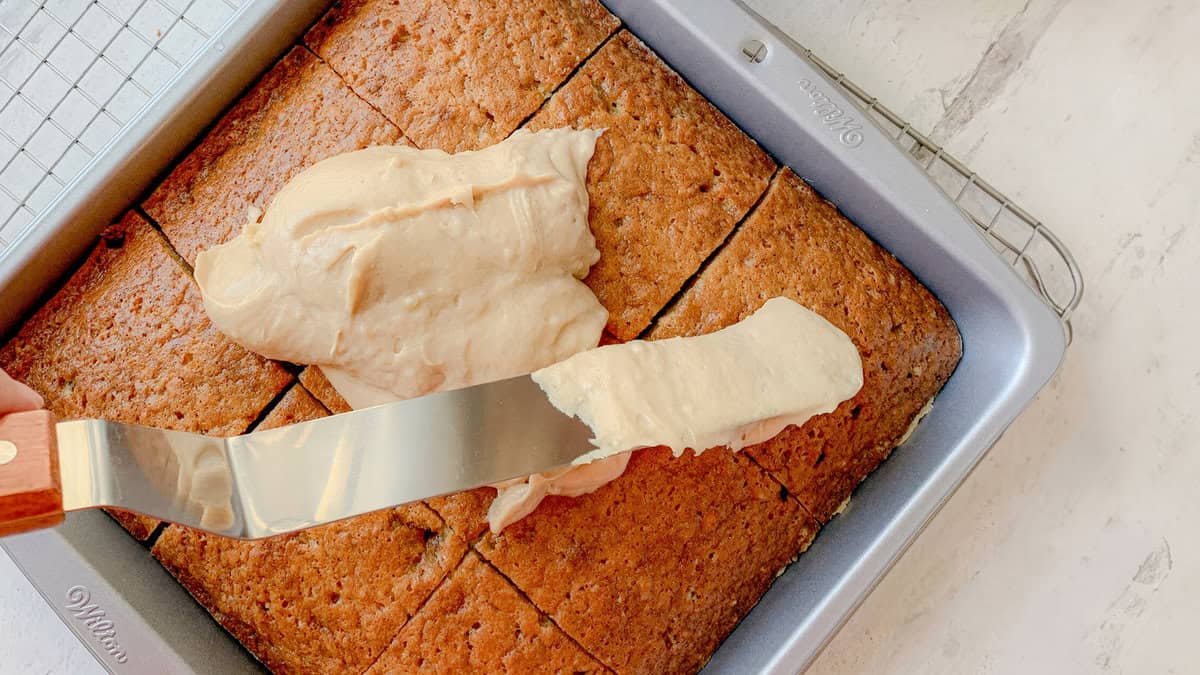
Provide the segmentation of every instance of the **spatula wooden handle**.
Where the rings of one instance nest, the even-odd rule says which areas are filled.
[[[63,520],[63,507],[54,415],[47,410],[7,414],[0,418],[0,537],[55,525]]]

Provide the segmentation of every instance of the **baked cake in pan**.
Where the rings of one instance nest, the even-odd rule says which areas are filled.
[[[304,47],[295,47],[246,94],[175,168],[142,205],[182,257],[191,265],[200,251],[232,238],[240,231],[249,208],[265,209],[273,195],[291,178],[311,164],[331,156],[371,146],[406,142],[398,128],[357,96],[344,83],[339,76]]]
[[[293,378],[283,367],[250,353],[221,334],[209,321],[198,289],[158,231],[135,213],[131,213],[105,231],[85,262],[60,291],[41,307],[0,351],[0,368],[42,393],[48,408],[61,418],[92,417],[214,435],[241,434]],[[157,520],[124,512],[113,512],[134,537],[146,540],[157,524]]]
[[[287,179],[322,158],[372,145],[401,143],[456,151],[494,144],[520,126],[604,128],[588,172],[589,220],[602,256],[585,280],[611,314],[604,342],[706,333],[735,323],[773,296],[786,295],[823,315],[851,337],[863,357],[865,386],[836,410],[738,454],[716,451],[674,458],[662,448],[637,451],[622,477],[582,498],[548,497],[533,514],[495,535],[486,530],[485,513],[496,491],[486,487],[257,542],[234,541],[128,514],[114,514],[210,612],[261,661],[277,672],[542,671],[690,672],[699,669],[785,566],[802,552],[861,480],[887,456],[953,371],[962,350],[958,333],[943,306],[912,275],[787,169],[779,169],[767,154],[632,36],[595,0],[539,0],[511,5],[484,0],[360,0],[337,3],[204,137],[135,211],[108,230],[79,270],[0,350],[0,366],[37,389],[57,415],[98,417],[224,435],[291,423],[349,409],[319,370],[267,362],[224,338],[206,318],[188,266],[199,251],[235,236],[249,208],[263,208]]]

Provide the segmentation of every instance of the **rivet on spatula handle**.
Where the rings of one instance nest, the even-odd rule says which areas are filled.
[[[58,453],[56,445],[55,419],[52,413],[42,410],[10,414],[0,417],[0,537],[55,525],[63,520],[63,506]]]

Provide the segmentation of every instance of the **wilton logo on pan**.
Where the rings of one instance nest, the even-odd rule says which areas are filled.
[[[114,623],[106,617],[106,612],[96,604],[91,603],[90,590],[81,585],[75,585],[67,589],[65,607],[70,613],[74,619],[87,626],[98,645],[114,658],[117,663],[124,664],[128,659],[126,652],[121,648],[117,641]]]
[[[855,148],[861,145],[864,139],[862,132],[862,125],[836,104],[810,80],[805,78],[798,81],[801,90],[807,93],[812,101],[812,111],[830,130],[838,133],[839,141],[844,145],[851,148]]]

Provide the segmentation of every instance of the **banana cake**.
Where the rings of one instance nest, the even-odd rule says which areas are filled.
[[[402,143],[454,151],[488,146],[523,126],[605,129],[588,168],[589,224],[601,255],[585,281],[611,314],[604,343],[708,333],[739,321],[774,296],[787,296],[822,315],[850,337],[862,356],[865,386],[837,409],[737,454],[717,450],[674,458],[664,447],[636,451],[622,477],[580,498],[550,496],[531,515],[494,535],[484,520],[496,490],[484,487],[261,541],[234,541],[173,525],[125,514],[120,519],[226,629],[276,672],[543,671],[692,672],[700,668],[786,565],[804,551],[861,480],[883,460],[950,376],[962,351],[957,330],[940,302],[903,267],[789,170],[781,167],[593,0],[538,0],[513,6],[488,0],[348,0],[335,5],[178,163],[135,211],[108,230],[76,274],[0,349],[0,366],[37,389],[60,417],[100,417],[220,435],[299,422],[350,409],[317,368],[270,362],[235,345],[209,324],[189,268],[199,251],[227,240],[293,176],[322,158],[372,145]]]
[[[174,525],[168,526],[153,545],[153,554],[222,625],[272,670],[283,672],[363,672],[450,571],[456,567],[466,550],[466,542],[423,504],[417,503],[278,537],[254,541],[233,540]],[[302,386],[295,384],[257,428],[264,429],[322,417],[329,414]]]
[[[64,285],[0,351],[0,367],[42,394],[48,408],[61,418],[93,417],[221,436],[240,434],[293,378],[285,369],[243,349],[212,327],[202,305],[200,293],[159,232],[132,211],[105,232],[86,260]],[[149,536],[158,521],[119,511],[119,520],[140,540]]]
[[[526,0],[522,2],[440,2],[433,0],[342,0],[306,34],[306,43],[338,72],[361,97],[395,122],[418,147],[456,151],[477,149],[504,139],[541,105],[544,100],[620,23],[595,0]]]

